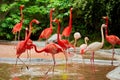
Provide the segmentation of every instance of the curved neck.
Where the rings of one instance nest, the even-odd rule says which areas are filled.
[[[87,45],[87,39],[83,39],[85,40],[85,44]]]
[[[70,13],[69,22],[69,26],[72,27],[72,10],[70,8]]]
[[[20,9],[21,21],[23,21],[23,16],[22,9]]]
[[[105,24],[107,25],[105,32],[105,36],[109,35],[108,34],[108,19],[107,19]]]
[[[25,40],[27,38],[28,32],[29,34],[28,28],[26,28],[25,33]]]
[[[60,29],[60,22],[56,23],[58,24],[57,33],[57,41],[61,40],[59,39]]]
[[[101,25],[101,33],[102,39],[102,43],[104,43],[104,36],[103,31],[103,27]]]
[[[32,20],[29,25],[29,33],[25,39],[25,45],[29,39],[31,35],[32,30],[31,32],[32,28]]]
[[[41,53],[41,52],[45,51],[45,48],[44,48],[40,50],[38,50],[35,44],[30,45],[33,46],[35,50],[37,53]]]

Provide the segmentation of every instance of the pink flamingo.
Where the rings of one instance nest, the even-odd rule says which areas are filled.
[[[74,35],[75,43],[74,41],[74,46],[76,46],[77,41],[80,37],[81,39],[81,34],[79,32],[75,32]]]
[[[27,51],[27,58],[29,58],[28,50],[31,50],[33,47],[29,45],[26,47]],[[25,29],[25,40],[27,38],[29,31],[27,27]],[[27,43],[28,44],[33,44],[33,42],[30,38]],[[31,57],[31,56],[30,55],[30,57]]]
[[[16,64],[17,66],[17,62],[18,58],[21,62],[23,62],[23,63],[27,68],[28,70],[28,68],[25,63],[19,58],[22,53],[26,51],[26,48],[27,50],[29,46],[31,48],[30,44],[31,45],[32,44],[30,40],[29,42],[30,39],[32,27],[32,23],[40,24],[39,23],[39,21],[35,19],[34,19],[30,22],[29,27],[29,33],[27,37],[26,36],[25,40],[20,41],[17,45],[16,50],[17,59],[16,60]]]
[[[46,39],[46,44],[47,42],[47,40],[51,35],[53,31],[52,26],[52,12],[54,12],[55,8],[54,8],[50,10],[50,27],[43,30],[40,35],[39,38],[39,39],[42,38]]]
[[[100,42],[94,42],[88,45],[86,49],[85,49],[83,53],[87,51],[88,51],[92,52],[92,56],[90,60],[92,65],[93,63],[94,65],[94,52],[102,48],[104,44],[104,39],[103,28],[107,27],[105,26],[107,25],[103,24],[101,26],[101,31],[102,41]]]
[[[111,64],[113,65],[114,53],[115,55],[114,47],[116,44],[120,45],[120,41],[119,37],[118,37],[115,35],[108,35],[108,16],[105,16],[102,18],[106,20],[106,26],[107,24],[105,32],[106,41],[112,45],[113,52],[112,55],[112,60]]]
[[[18,37],[18,41],[20,38],[20,32],[22,28],[23,20],[23,15],[22,11],[24,7],[24,5],[21,5],[20,8],[21,19],[20,22],[15,25],[12,30],[12,33],[15,34],[15,41],[16,39],[16,33],[19,32]]]
[[[34,47],[36,52],[39,53],[43,52],[50,53],[52,56],[54,63],[54,67],[56,63],[55,58],[55,54],[60,53],[58,52],[63,52],[64,56],[65,54],[66,62],[66,66],[67,64],[67,57],[62,47],[57,44],[53,43],[49,43],[51,44],[47,44],[43,49],[39,50],[38,51],[36,45],[32,44],[30,45]],[[54,68],[53,71],[54,73]]]
[[[55,18],[53,21],[54,23],[55,21],[58,25],[57,36],[57,41],[58,45],[59,45],[65,50],[66,50],[71,47],[75,48],[69,41],[64,39],[60,40],[59,38],[60,30],[60,24],[59,20]]]
[[[69,25],[63,30],[62,35],[62,36],[69,37],[71,33],[72,29],[72,12],[73,8],[70,8],[70,12]]]
[[[82,56],[82,60],[83,58],[84,50],[87,48],[88,44],[87,43],[89,39],[90,38],[86,37],[84,39],[85,43],[80,45],[79,49],[80,47],[80,53]],[[84,62],[84,61],[83,60],[83,62]]]

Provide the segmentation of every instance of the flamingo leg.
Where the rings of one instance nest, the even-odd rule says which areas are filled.
[[[28,60],[29,56],[28,49],[27,50],[27,58],[25,62]]]
[[[83,54],[81,54],[83,63],[83,68],[85,63],[83,56]]]
[[[19,58],[20,56],[19,54],[17,57],[15,67],[17,64],[18,59],[25,65],[27,69],[29,69],[27,65]],[[22,68],[21,67],[21,69],[22,69]]]
[[[29,60],[31,64],[31,49],[30,51],[30,60]]]
[[[29,69],[27,65],[19,58],[18,59],[27,67],[25,68]],[[21,67],[21,69],[22,69],[22,68]]]
[[[18,42],[20,39],[20,30],[18,33]]]
[[[93,63],[94,65],[94,52],[93,50],[92,55],[90,60],[92,65]]]
[[[46,39],[45,43],[45,47],[47,45],[48,41],[48,39]]]
[[[15,67],[16,67],[18,59],[19,58],[16,58],[16,62]]]
[[[65,55],[66,63],[66,71],[67,69],[67,63],[68,59],[66,53],[64,52],[62,53]]]
[[[91,66],[93,70],[93,72],[95,72],[94,61],[94,50],[92,53],[91,62]]]
[[[17,34],[18,33],[15,33],[15,39],[14,39],[16,42]]]
[[[52,54],[53,62],[54,62],[53,69],[53,74],[54,72],[54,68],[56,64],[55,58],[54,54]]]
[[[113,54],[112,52],[112,58],[111,65],[113,65],[114,56],[115,52],[114,47],[113,45],[113,52],[112,50]]]

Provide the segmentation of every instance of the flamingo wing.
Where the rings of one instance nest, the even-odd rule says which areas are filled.
[[[39,38],[43,38],[46,39],[50,37],[53,31],[52,28],[47,28],[43,30],[40,35]]]
[[[49,43],[51,44],[46,45],[45,50],[45,52],[53,54],[56,54],[60,52],[63,52],[63,48],[58,45],[54,43]]]
[[[85,50],[86,51],[96,51],[102,48],[103,47],[103,43],[99,42],[94,42],[90,44],[90,46],[89,44]]]
[[[22,22],[18,23],[13,27],[12,32],[15,33],[21,30],[22,26]]]
[[[63,30],[62,35],[62,36],[69,37],[72,29],[72,28],[68,26]]]
[[[118,41],[120,40],[117,36],[113,35],[108,35],[110,36],[106,36],[106,40],[111,44],[114,45],[120,42]]]

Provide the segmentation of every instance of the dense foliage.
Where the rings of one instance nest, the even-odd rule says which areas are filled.
[[[69,11],[70,7],[73,7],[73,27],[72,34],[70,37],[71,40],[73,40],[73,33],[77,31],[81,33],[83,38],[86,36],[90,37],[90,39],[99,39],[101,38],[100,29],[101,24],[105,22],[102,20],[102,16],[109,16],[109,32],[110,34],[114,34],[120,37],[120,15],[120,1],[114,0],[4,0],[0,1],[0,39],[13,40],[14,38],[14,36],[11,31],[14,25],[20,21],[20,14],[19,7],[21,4],[26,6],[25,7],[23,10],[24,16],[24,22],[21,35],[21,39],[24,39],[24,35],[25,27],[28,27],[30,21],[34,18],[38,19],[41,23],[39,25],[35,25],[33,29],[32,39],[37,40],[39,35],[44,28],[49,27],[49,12],[51,8],[55,8],[55,11],[53,15],[53,18],[59,18],[61,21],[61,31],[68,25],[69,19]],[[56,33],[56,31],[57,25],[53,24],[54,26],[54,33]]]

